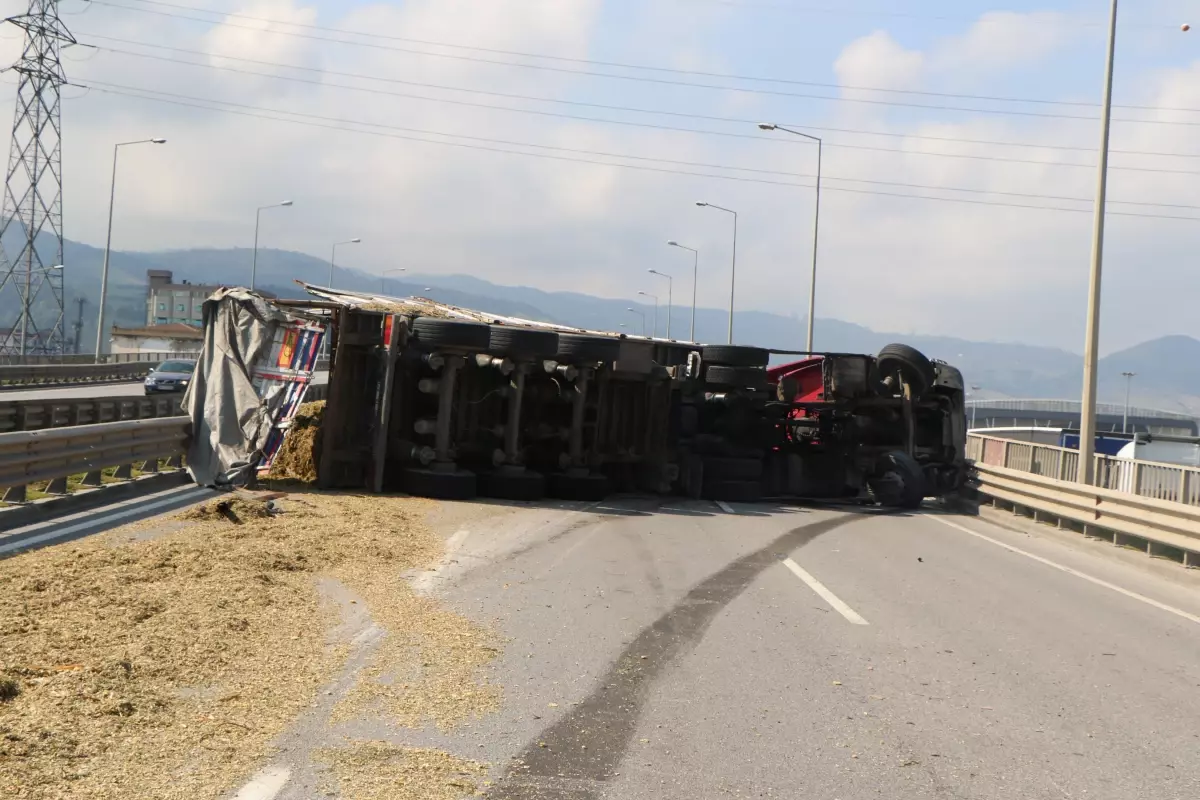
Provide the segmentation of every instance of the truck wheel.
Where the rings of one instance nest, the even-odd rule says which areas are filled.
[[[703,361],[709,364],[731,367],[752,367],[761,368],[769,365],[770,353],[765,349],[753,347],[726,345],[711,345],[703,347],[702,354]]]
[[[488,353],[497,356],[507,356],[517,359],[530,360],[549,359],[554,357],[558,351],[559,339],[557,332],[509,326],[491,325]]]
[[[536,472],[528,471],[517,473],[506,473],[499,471],[481,474],[478,478],[478,491],[481,496],[516,501],[532,501],[542,499],[546,492],[546,481],[544,476]]]
[[[620,341],[614,338],[577,334],[559,334],[557,359],[561,362],[570,364],[581,362],[612,362],[620,359],[621,349]]]
[[[447,500],[469,500],[475,498],[477,491],[477,483],[475,473],[463,470],[449,472],[420,468],[408,468],[402,475],[401,484],[404,491],[416,496]]]
[[[752,388],[756,389],[765,387],[767,383],[767,375],[763,369],[751,367],[736,367],[719,365],[707,367],[705,371],[705,382],[712,385],[740,388]]]
[[[706,479],[713,482],[728,481],[759,481],[763,475],[764,469],[763,461],[759,459],[709,457],[704,460],[704,474]]]
[[[549,476],[548,481],[549,494],[557,499],[583,501],[599,501],[605,499],[609,492],[609,483],[607,477],[601,474],[573,475],[560,473]]]
[[[899,450],[885,455],[878,464],[877,473],[886,479],[886,487],[877,492],[877,497],[883,506],[913,510],[920,507],[926,495],[926,480],[920,465],[911,457]]]
[[[884,347],[876,357],[879,371],[883,377],[899,374],[903,380],[910,384],[916,396],[924,395],[936,382],[936,369],[933,364],[924,354],[912,347],[902,344],[891,344]]]
[[[762,487],[759,481],[724,481],[718,480],[706,482],[704,494],[705,498],[714,501],[753,503],[760,502],[762,498]]]
[[[482,352],[487,350],[491,334],[487,324],[455,320],[449,320],[426,317],[419,317],[413,323],[413,334],[420,344],[427,348],[449,347],[466,349]]]

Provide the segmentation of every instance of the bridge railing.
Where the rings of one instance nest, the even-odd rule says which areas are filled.
[[[1200,566],[1200,468],[1095,455],[1094,486],[1077,482],[1079,452],[1071,449],[973,434],[968,436],[967,457],[974,462],[978,490],[982,494],[1020,509],[1078,524],[1086,533],[1103,535],[1122,545],[1133,541],[1152,555],[1177,556],[1185,565]]]

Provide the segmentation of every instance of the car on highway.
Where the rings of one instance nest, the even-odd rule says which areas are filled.
[[[176,360],[165,361],[152,368],[144,381],[145,394],[150,395],[162,393],[178,393],[186,390],[190,382],[196,366],[196,362],[191,360]]]

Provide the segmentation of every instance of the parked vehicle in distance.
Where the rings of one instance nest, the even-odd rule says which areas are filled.
[[[144,379],[144,390],[146,395],[150,395],[162,393],[180,393],[185,391],[189,385],[197,363],[191,360],[168,360],[152,368],[149,375]]]

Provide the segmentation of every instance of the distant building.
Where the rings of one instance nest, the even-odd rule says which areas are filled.
[[[184,280],[176,285],[173,280],[173,272],[169,270],[147,270],[148,288],[146,326],[179,324],[188,325],[198,328],[203,325],[203,304],[208,297],[223,286],[195,284]],[[272,293],[260,291],[258,293],[266,297],[274,297]]]
[[[203,343],[203,331],[201,327],[178,323],[170,323],[162,325],[153,325],[142,328],[124,328],[114,325],[111,330],[110,352],[114,354],[149,353],[199,353]]]

